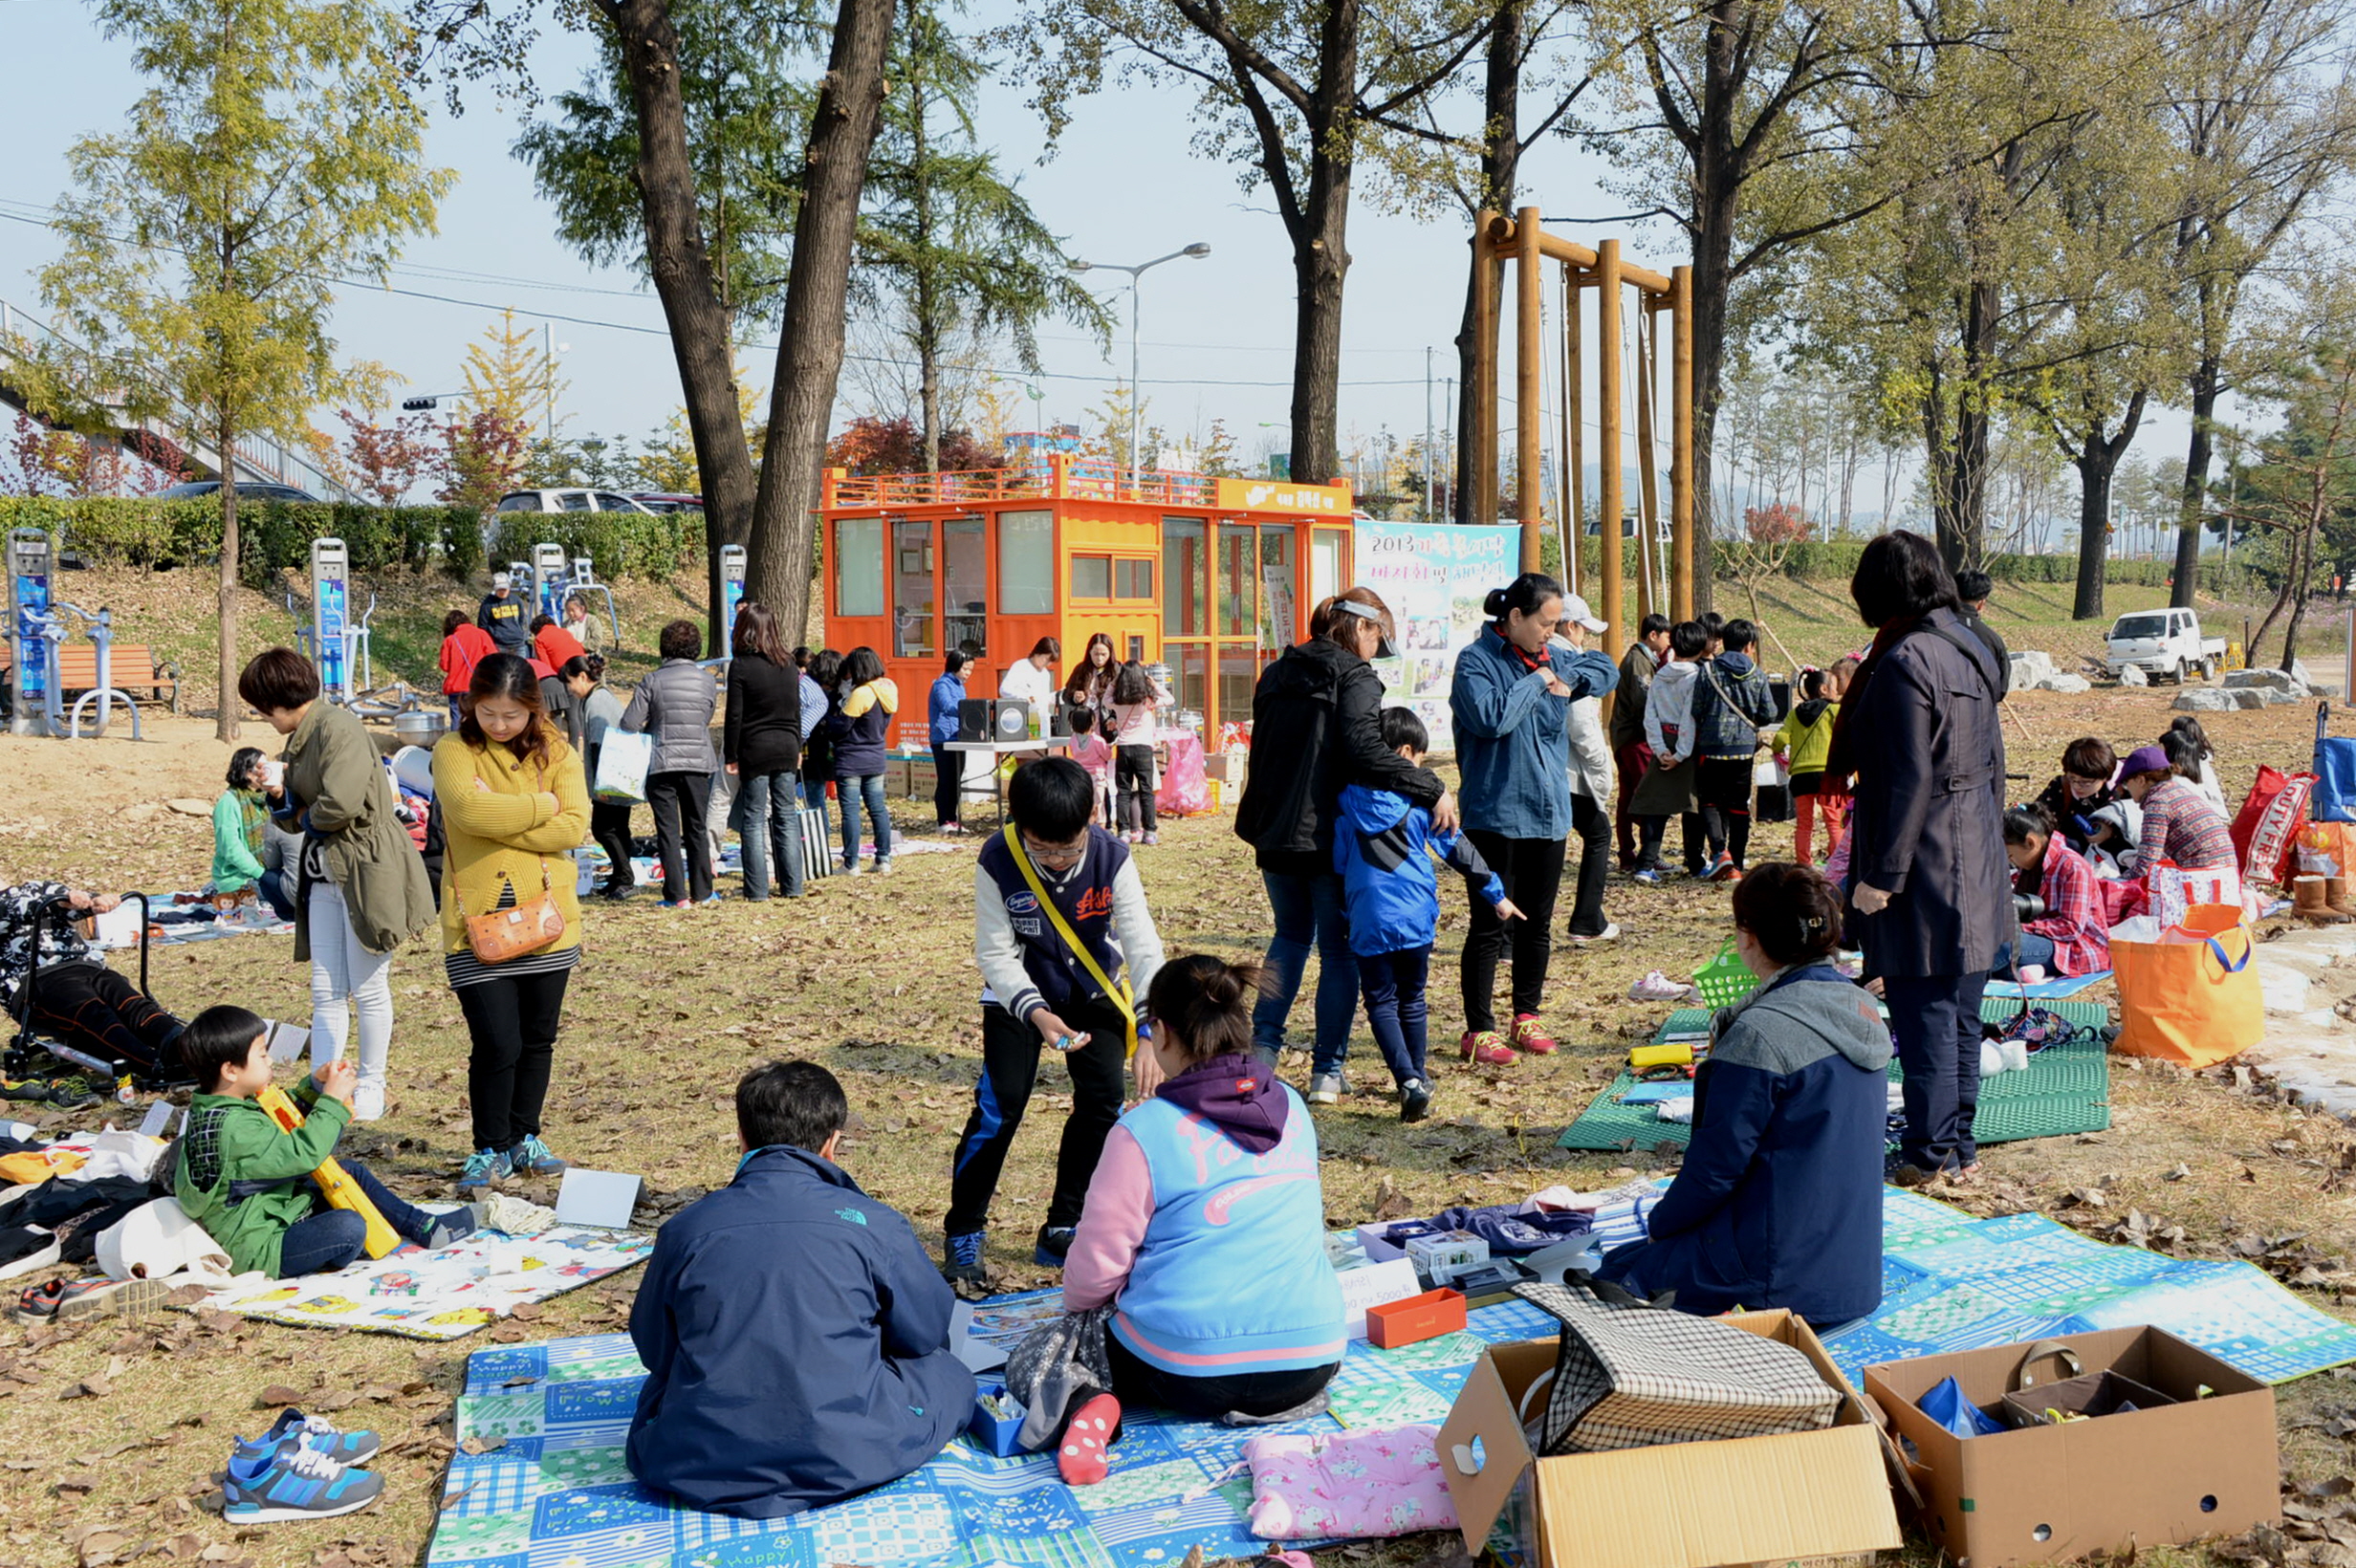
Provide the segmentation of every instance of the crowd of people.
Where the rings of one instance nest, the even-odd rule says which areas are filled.
[[[1149,1405],[1199,1419],[1277,1420],[1316,1408],[1344,1349],[1342,1296],[1326,1258],[1315,1108],[1340,1100],[1362,1006],[1404,1122],[1434,1105],[1428,988],[1449,870],[1465,881],[1469,917],[1457,971],[1458,1060],[1499,1067],[1557,1050],[1545,1010],[1558,904],[1575,947],[1619,938],[1603,905],[1609,873],[1658,884],[1670,817],[1691,878],[1731,885],[1731,944],[1759,985],[1714,1020],[1683,1167],[1598,1277],[1692,1313],[1780,1306],[1831,1325],[1879,1303],[1882,1182],[1975,1173],[1981,997],[1991,978],[2093,973],[2132,889],[2162,871],[2226,872],[2233,862],[2208,736],[2189,719],[2123,757],[2093,736],[2072,742],[2036,800],[2007,804],[2003,647],[1976,614],[1988,585],[1952,576],[1930,541],[1898,532],[1866,545],[1850,586],[1866,645],[1798,677],[1788,712],[1755,657],[1760,630],[1745,620],[1645,618],[1618,663],[1589,643],[1609,629],[1582,597],[1538,572],[1493,590],[1449,690],[1458,787],[1432,770],[1425,721],[1382,700],[1392,613],[1363,586],[1327,598],[1257,682],[1250,774],[1233,819],[1259,870],[1272,931],[1259,964],[1166,952],[1136,849],[1155,843],[1153,737],[1169,690],[1098,635],[1058,685],[1059,644],[1045,638],[996,685],[1065,716],[1073,753],[1025,756],[1007,788],[1009,828],[981,843],[971,878],[983,1044],[971,1109],[949,1155],[943,1255],[935,1267],[905,1217],[864,1194],[840,1162],[854,1116],[840,1082],[815,1062],[769,1062],[736,1086],[737,1173],[662,1229],[630,1323],[647,1376],[627,1448],[637,1478],[701,1508],[769,1517],[828,1503],[907,1473],[964,1426],[976,1388],[949,1343],[954,1288],[987,1288],[995,1189],[1052,1053],[1072,1088],[1033,1262],[1063,1271],[1063,1310],[1102,1344],[1065,1369],[1066,1406],[1041,1435],[1074,1486],[1102,1479],[1127,1406]],[[498,578],[474,619],[454,611],[442,657],[456,727],[433,748],[430,822],[419,824],[356,716],[321,698],[310,662],[275,647],[247,664],[237,691],[286,741],[279,759],[239,751],[215,817],[215,885],[291,916],[314,993],[303,1131],[287,1135],[255,1110],[278,1031],[233,1007],[180,1024],[98,963],[66,918],[108,902],[52,883],[8,890],[0,990],[45,1027],[184,1071],[199,1091],[177,1181],[184,1205],[247,1265],[295,1274],[349,1261],[360,1238],[297,1184],[350,1122],[384,1113],[395,948],[438,921],[446,976],[468,1025],[471,1138],[459,1189],[489,1203],[509,1175],[562,1171],[542,1122],[583,926],[571,854],[592,838],[611,860],[610,898],[630,877],[627,809],[591,795],[617,734],[642,734],[666,908],[712,900],[715,817],[741,831],[747,899],[804,896],[802,812],[840,802],[843,871],[889,873],[895,838],[881,777],[902,696],[875,650],[791,650],[766,608],[742,605],[724,678],[701,663],[692,622],[663,628],[659,663],[624,703],[574,631],[525,612]],[[956,832],[965,654],[950,651],[926,700],[940,829]],[[1749,863],[1760,755],[1779,759],[1799,815],[1792,860]],[[493,1215],[415,1209],[355,1170],[397,1230],[425,1247],[447,1245]],[[1305,1090],[1278,1074],[1310,959],[1319,961]],[[1904,1135],[1887,1157],[1887,1066],[1903,1064]]]

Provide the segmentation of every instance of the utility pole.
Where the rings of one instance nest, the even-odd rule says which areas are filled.
[[[1423,478],[1422,521],[1428,523],[1433,520],[1433,502],[1432,491],[1433,461],[1432,456],[1433,429],[1432,380],[1433,351],[1428,344],[1426,352],[1425,392],[1426,396]]]

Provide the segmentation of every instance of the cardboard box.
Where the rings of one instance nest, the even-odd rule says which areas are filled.
[[[1986,1409],[2000,1405],[2031,1346],[1996,1346],[1868,1366],[1864,1375],[1866,1390],[1912,1449],[1908,1468],[1923,1501],[1921,1524],[1931,1544],[1967,1568],[2067,1560],[2097,1552],[2235,1535],[2280,1520],[2279,1464],[2274,1395],[2268,1386],[2164,1331],[2143,1326],[2068,1336],[2087,1373],[2110,1369],[2181,1402],[2156,1408],[1959,1440],[1920,1410],[1918,1400],[1948,1376],[1955,1377],[1966,1398]],[[2049,1360],[2037,1369],[2044,1380],[2062,1375]],[[2214,1396],[2195,1400],[2204,1383]]]
[[[1516,1411],[1530,1385],[1557,1365],[1555,1339],[1492,1346],[1473,1370],[1441,1428],[1438,1450],[1468,1550],[1479,1554],[1498,1517],[1519,1492],[1523,1552],[1535,1568],[1695,1568],[1869,1553],[1901,1545],[1879,1430],[1805,1323],[1785,1311],[1732,1315],[1724,1321],[1800,1350],[1844,1397],[1832,1427],[1796,1433],[1544,1458],[1533,1456]]]
[[[1454,1290],[1437,1289],[1398,1301],[1369,1307],[1365,1313],[1366,1336],[1371,1344],[1384,1348],[1393,1348],[1435,1338],[1463,1329],[1468,1321],[1466,1296]]]
[[[1487,1240],[1469,1231],[1455,1230],[1418,1236],[1406,1242],[1406,1253],[1419,1273],[1435,1287],[1449,1284],[1460,1274],[1487,1264],[1491,1252]]]
[[[1437,1229],[1425,1220],[1373,1221],[1357,1227],[1357,1241],[1369,1262],[1382,1262],[1406,1257],[1406,1242],[1415,1237],[1438,1234]]]

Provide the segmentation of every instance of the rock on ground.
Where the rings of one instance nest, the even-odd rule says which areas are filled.
[[[2134,687],[2144,687],[2149,685],[2149,677],[2140,667],[2128,665],[2122,667],[2119,673],[2119,683],[2122,686]]]
[[[2041,689],[2063,693],[2081,693],[2091,689],[2091,684],[2085,677],[2073,673],[2063,672],[2055,674],[2041,684]]]
[[[2272,668],[2248,668],[2228,673],[2221,683],[2226,689],[2266,689],[2283,692],[2295,698],[2306,695],[2307,685],[2302,676]]]
[[[2044,684],[2058,672],[2051,655],[2040,650],[2014,650],[2010,652],[2011,689],[2046,689]]]
[[[2185,691],[2176,696],[2171,706],[2175,710],[2196,712],[2217,712],[2237,710],[2245,706],[2256,708],[2263,705],[2255,700],[2245,705],[2239,699],[2246,694],[2255,698],[2257,693],[2220,689],[2197,689]]]

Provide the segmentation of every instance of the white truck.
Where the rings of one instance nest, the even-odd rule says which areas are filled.
[[[2188,609],[2169,608],[2122,615],[2107,634],[2105,665],[2114,679],[2125,667],[2136,667],[2151,678],[2171,677],[2180,685],[2192,678],[2214,679],[2222,667],[2226,647],[2224,638],[2203,638],[2195,612]]]

